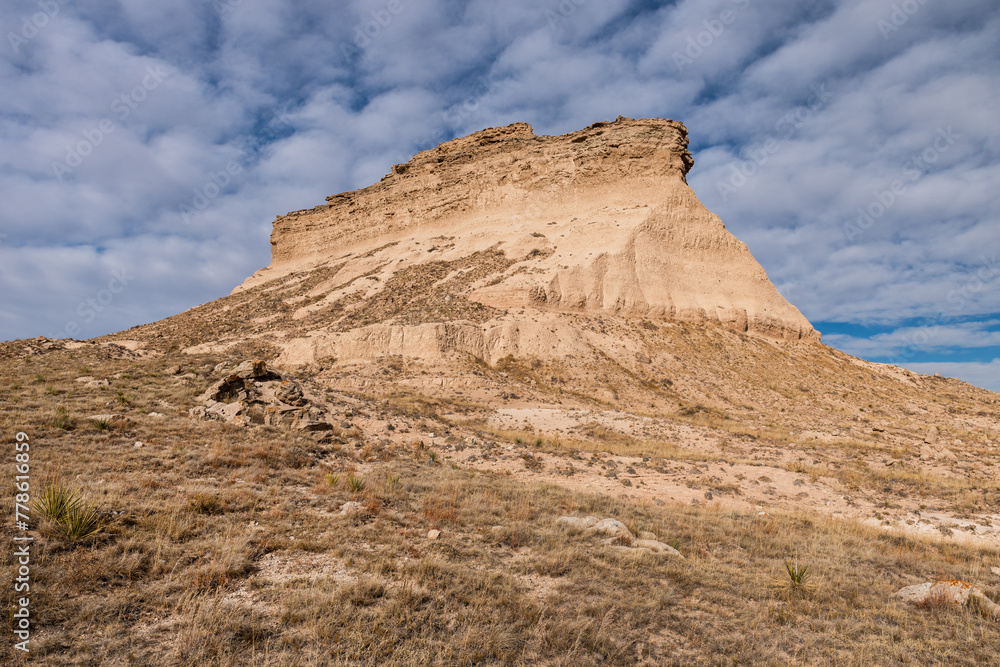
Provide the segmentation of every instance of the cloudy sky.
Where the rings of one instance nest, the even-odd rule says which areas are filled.
[[[368,185],[417,151],[485,127],[526,120],[538,134],[559,134],[618,116],[674,118],[688,125],[695,165],[688,179],[697,194],[755,254],[780,290],[823,332],[825,342],[862,357],[956,377],[1000,391],[1000,12],[994,0],[770,0],[702,0],[659,2],[632,0],[294,0],[106,1],[0,0],[0,202],[0,339],[38,336],[86,338],[152,321],[219,297],[270,260],[268,237],[275,215],[317,205],[328,195]]]

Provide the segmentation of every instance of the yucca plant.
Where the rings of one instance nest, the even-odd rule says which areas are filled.
[[[33,501],[33,507],[41,516],[53,522],[57,522],[67,513],[69,509],[76,501],[77,493],[54,484],[49,484],[44,489],[41,495]]]
[[[360,476],[355,476],[353,473],[348,475],[347,482],[349,489],[354,493],[360,493],[365,487],[365,482],[364,478]]]
[[[80,503],[70,508],[59,523],[63,534],[69,541],[73,542],[87,538],[100,532],[102,528],[100,512],[93,506]]]
[[[50,484],[45,487],[40,497],[34,501],[33,507],[42,517],[48,521],[53,532],[72,542],[84,539],[96,534],[102,529],[100,513],[95,507],[83,501],[79,490],[68,489],[56,484]]]
[[[109,418],[98,417],[100,418],[94,418],[90,420],[91,425],[96,429],[100,431],[105,431],[111,429],[113,419]]]
[[[786,576],[777,578],[776,583],[784,587],[794,590],[810,590],[813,586],[811,569],[808,565],[799,565],[797,558],[795,561],[785,560],[784,565]]]
[[[326,475],[326,479],[328,486],[333,487],[338,486],[341,479],[341,474],[329,473]]]
[[[386,476],[386,482],[390,488],[395,488],[399,484],[400,480],[400,475],[395,473],[388,473]]]

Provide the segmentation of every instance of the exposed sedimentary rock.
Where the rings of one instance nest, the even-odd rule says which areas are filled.
[[[496,348],[532,346],[525,338],[536,333],[503,316],[512,309],[716,322],[736,330],[778,338],[818,340],[820,336],[800,312],[780,295],[744,244],[730,234],[719,218],[703,207],[685,181],[692,163],[683,124],[663,119],[619,119],[560,136],[538,136],[524,123],[481,131],[417,154],[373,186],[328,197],[327,204],[279,217],[273,225],[271,265],[253,275],[235,292],[280,279],[282,285],[322,271],[323,280],[298,305],[293,318],[317,323],[308,339],[289,340],[284,361],[295,363],[344,350],[358,358],[391,353],[425,355],[455,348],[491,359]]]

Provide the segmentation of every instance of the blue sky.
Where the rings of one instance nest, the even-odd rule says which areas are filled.
[[[688,125],[695,164],[688,181],[698,195],[754,253],[778,288],[824,333],[824,342],[868,359],[954,376],[1000,392],[1000,9],[993,0],[685,1],[671,3],[618,0],[353,0],[336,3],[241,0],[75,3],[62,0],[0,2],[0,199],[0,337],[57,336],[91,337],[167,316],[223,295],[270,259],[268,237],[275,215],[323,203],[324,196],[370,184],[422,148],[484,128],[526,120],[538,134],[559,134],[618,116],[674,118]]]

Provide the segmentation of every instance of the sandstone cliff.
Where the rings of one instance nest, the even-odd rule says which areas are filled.
[[[752,255],[696,197],[684,178],[692,165],[684,125],[672,120],[619,118],[560,136],[538,136],[524,123],[484,130],[419,153],[370,187],[329,197],[324,205],[279,217],[273,225],[271,265],[248,279],[234,293],[275,280],[323,269],[332,274],[311,291],[294,318],[309,318],[332,337],[333,353],[346,345],[357,352],[380,341],[408,339],[415,354],[432,338],[431,349],[454,346],[478,355],[512,325],[505,313],[514,307],[546,312],[619,315],[721,323],[729,328],[784,339],[820,339],[808,321],[778,293]],[[402,342],[392,352],[408,353]]]

